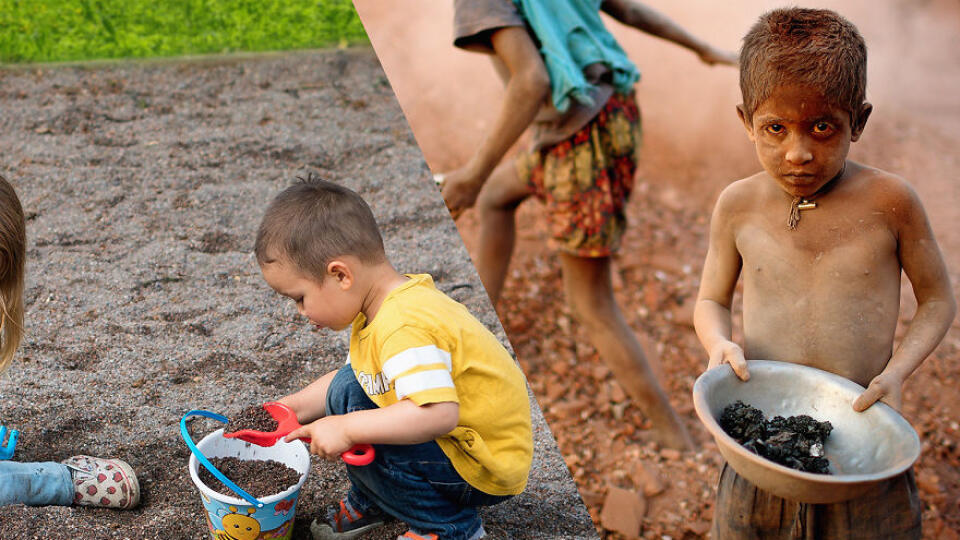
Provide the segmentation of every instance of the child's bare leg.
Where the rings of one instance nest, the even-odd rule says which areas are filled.
[[[668,447],[685,450],[693,448],[693,442],[684,426],[670,404],[665,393],[659,384],[632,329],[628,326],[614,298],[611,280],[611,266],[609,257],[589,258],[561,254],[565,293],[570,306],[580,323],[584,325],[601,358],[607,363],[620,385],[651,420],[659,442]]]
[[[518,176],[512,160],[507,160],[499,165],[491,175],[478,196],[477,205],[480,221],[479,245],[475,262],[478,273],[494,306],[498,302],[506,276],[515,240],[515,214],[517,206],[529,195],[529,190]]]

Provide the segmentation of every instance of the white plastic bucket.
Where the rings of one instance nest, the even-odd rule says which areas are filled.
[[[310,458],[306,446],[298,440],[288,443],[281,441],[270,447],[263,447],[235,439],[227,439],[222,436],[223,429],[219,429],[203,438],[195,447],[207,458],[235,457],[244,460],[273,460],[284,464],[300,473],[300,482],[284,491],[258,500],[264,504],[259,508],[240,498],[216,492],[201,482],[198,475],[199,462],[195,454],[191,454],[189,461],[190,476],[200,493],[207,516],[207,520],[213,540],[253,540],[260,538],[290,539],[292,535],[297,499],[310,467]]]

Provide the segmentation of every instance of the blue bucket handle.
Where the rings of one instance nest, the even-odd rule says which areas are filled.
[[[219,480],[230,489],[252,505],[258,508],[263,508],[264,504],[229,479],[214,466],[202,453],[193,442],[187,429],[186,422],[187,418],[193,416],[201,416],[213,419],[225,423],[229,422],[225,416],[205,410],[191,410],[181,418],[180,425],[181,436],[193,454],[202,465]]]

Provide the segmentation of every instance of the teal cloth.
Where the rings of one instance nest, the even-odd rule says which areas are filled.
[[[595,63],[602,63],[612,70],[612,83],[617,92],[628,93],[640,77],[639,71],[603,24],[599,11],[602,0],[513,0],[540,42],[542,54],[551,83],[551,98],[558,112],[566,112],[572,99],[586,106],[594,105],[590,92],[595,87],[585,77],[583,71],[585,67]]]

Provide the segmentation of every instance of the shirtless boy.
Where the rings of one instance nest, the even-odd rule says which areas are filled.
[[[552,0],[548,3],[524,0],[519,8],[512,0],[455,0],[455,46],[490,54],[507,83],[501,111],[468,164],[444,176],[443,196],[453,216],[476,204],[480,221],[479,244],[475,259],[478,273],[495,306],[500,296],[515,241],[515,212],[520,203],[532,195],[545,201],[552,246],[560,252],[566,300],[621,386],[651,420],[660,443],[683,450],[692,446],[688,433],[668,401],[614,297],[610,265],[626,227],[625,207],[633,185],[640,140],[640,115],[632,87],[640,75],[600,19],[600,10],[625,24],[691,50],[706,64],[736,64],[735,54],[715,48],[651,8],[632,0]],[[509,148],[532,125],[532,148],[513,160],[501,161]],[[590,57],[581,64],[563,61],[564,54]],[[540,52],[550,50],[549,64]]]
[[[860,412],[880,400],[899,410],[903,382],[935,348],[953,320],[956,308],[945,266],[920,200],[908,183],[896,175],[847,160],[850,143],[859,139],[873,107],[865,101],[866,47],[855,26],[831,11],[793,8],[770,11],[747,33],[741,52],[740,77],[743,103],[736,108],[764,171],[729,185],[720,195],[712,217],[709,244],[695,314],[696,331],[709,356],[709,368],[727,362],[740,379],[749,380],[745,358],[793,362],[834,372],[868,388],[851,405]],[[920,507],[911,470],[861,498],[830,505],[800,504],[759,490],[726,466],[721,473],[714,518],[713,538],[920,538]],[[894,337],[899,311],[901,269],[908,275],[919,308],[895,352]],[[731,302],[739,276],[743,277],[743,349],[731,340]]]

